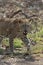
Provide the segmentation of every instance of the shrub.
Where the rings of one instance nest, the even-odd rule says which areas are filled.
[[[14,48],[18,47],[16,48],[20,47],[18,48],[22,47],[22,43],[23,43],[20,39],[16,38],[15,38],[13,42],[14,44]]]

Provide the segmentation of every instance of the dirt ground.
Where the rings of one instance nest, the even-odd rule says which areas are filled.
[[[43,65],[43,58],[39,58],[41,59],[38,61],[34,60],[36,61],[30,61],[26,59],[22,58],[14,57],[15,58],[7,57],[5,58],[4,56],[4,59],[2,55],[0,55],[0,65]]]

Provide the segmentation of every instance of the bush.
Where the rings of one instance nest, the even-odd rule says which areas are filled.
[[[14,44],[14,48],[18,47],[16,48],[20,47],[19,48],[23,46],[23,42],[19,39],[15,38],[13,42]]]
[[[16,38],[15,38],[13,42],[14,46],[14,48],[18,47],[22,47],[23,43],[20,39]],[[9,46],[9,38],[5,38],[2,40],[2,44],[6,46]]]
[[[32,34],[30,33],[28,33],[27,37],[33,39],[31,40],[36,41],[37,44],[36,45],[32,47],[32,52],[34,53],[38,53],[43,51],[43,28],[41,29],[39,29],[41,30],[37,32]]]
[[[2,40],[2,44],[6,46],[9,46],[9,38],[5,38]]]

